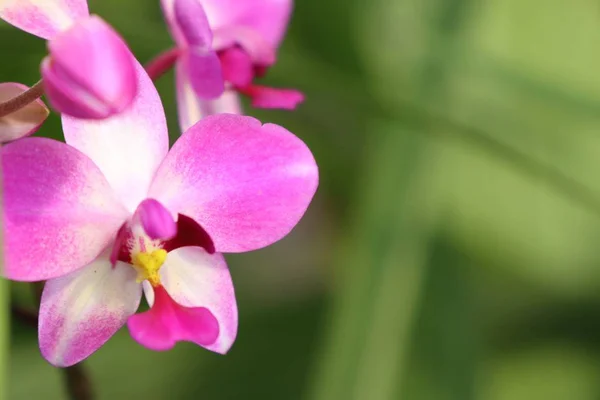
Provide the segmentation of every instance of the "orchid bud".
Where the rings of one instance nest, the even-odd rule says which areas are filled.
[[[92,16],[77,21],[71,28],[57,35],[48,42],[49,54],[42,62],[41,71],[48,100],[55,109],[62,113],[81,119],[103,119],[122,112],[130,105],[137,93],[137,82],[134,58],[122,38],[105,22],[97,16]]]
[[[34,133],[46,119],[49,114],[49,110],[39,98],[0,118],[0,143],[5,143],[16,140]],[[7,82],[5,83],[0,83],[0,103],[7,102],[26,92],[30,88],[19,83]]]

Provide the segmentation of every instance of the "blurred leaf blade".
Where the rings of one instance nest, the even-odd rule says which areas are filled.
[[[387,126],[371,129],[371,150],[366,158],[363,185],[357,184],[359,207],[353,215],[348,241],[343,243],[338,250],[335,271],[341,275],[326,337],[321,349],[324,354],[318,357],[321,362],[317,367],[309,398],[317,400],[326,399],[362,399],[367,397],[376,400],[393,399],[402,375],[416,309],[419,304],[421,282],[423,278],[433,213],[437,196],[430,196],[427,179],[422,180],[428,169],[425,155],[426,139],[418,133],[403,130],[392,122]]]

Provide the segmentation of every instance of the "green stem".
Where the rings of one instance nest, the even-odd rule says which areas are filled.
[[[8,382],[9,380],[7,375],[8,371],[7,367],[8,363],[9,335],[9,324],[10,320],[9,305],[8,281],[0,278],[0,400],[8,399]],[[1,269],[4,266],[0,266]]]

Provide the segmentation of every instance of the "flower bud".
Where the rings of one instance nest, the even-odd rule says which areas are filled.
[[[46,119],[50,112],[39,98],[8,114],[0,118],[0,143],[5,143],[16,140],[34,133]],[[0,83],[0,103],[4,103],[21,95],[29,89],[28,87],[19,83],[8,82],[4,83]]]
[[[103,119],[123,111],[130,105],[137,93],[137,82],[135,65],[136,61],[122,38],[105,22],[96,15],[78,21],[69,29],[59,34],[48,42],[49,54],[42,62],[41,69],[46,94],[51,105],[60,112],[77,118],[88,119]]]

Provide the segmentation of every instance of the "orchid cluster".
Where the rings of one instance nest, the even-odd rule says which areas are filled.
[[[291,13],[291,0],[161,0],[166,22],[176,45],[143,68],[114,29],[99,17],[89,14],[86,0],[0,0],[0,17],[8,23],[48,41],[49,54],[41,63],[41,81],[30,89],[18,83],[0,83],[0,132],[3,196],[5,277],[19,282],[46,281],[40,303],[38,333],[41,353],[53,366],[72,366],[89,356],[126,324],[133,339],[148,348],[160,351],[172,348],[179,341],[190,341],[217,353],[227,353],[237,336],[238,316],[233,284],[223,254],[260,250],[288,235],[304,214],[318,186],[318,170],[311,152],[301,140],[281,126],[263,123],[242,114],[238,95],[248,96],[253,107],[294,109],[304,97],[296,90],[268,88],[255,83],[273,65]],[[181,135],[170,150],[165,114],[153,81],[170,68],[175,67]],[[61,113],[64,142],[32,136],[50,112],[38,98],[43,91],[53,109]],[[150,307],[148,311],[137,313],[143,294]]]

